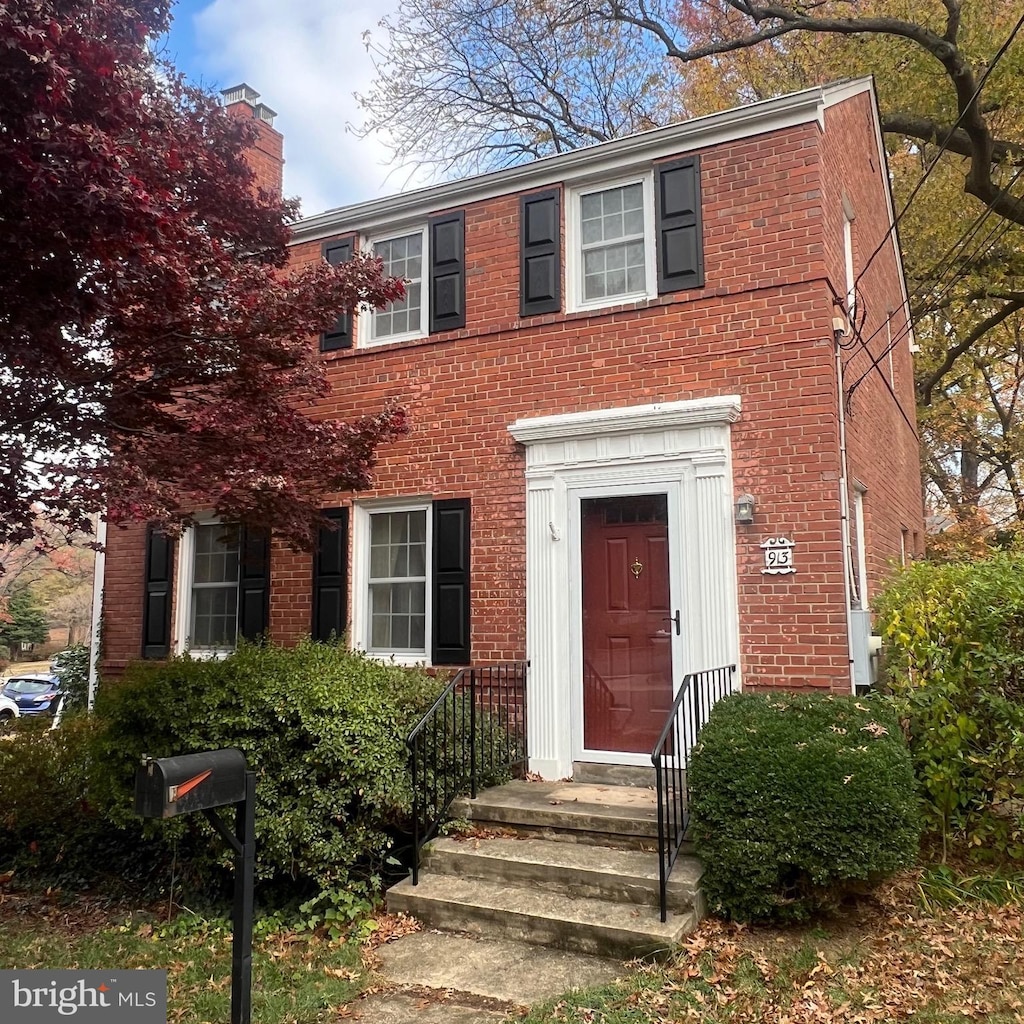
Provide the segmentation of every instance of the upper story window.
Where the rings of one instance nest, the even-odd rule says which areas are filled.
[[[385,275],[405,280],[405,297],[380,311],[373,311],[368,318],[370,325],[368,342],[392,341],[423,336],[427,333],[426,308],[424,292],[424,270],[425,230],[419,230],[413,233],[372,241],[372,251],[383,260]]]
[[[641,183],[581,195],[580,200],[580,214],[583,287],[582,297],[585,302],[607,298],[646,294],[646,280],[644,191]]]
[[[423,227],[374,235],[364,242],[362,247],[371,249],[384,262],[384,272],[405,282],[406,297],[379,311],[342,311],[335,325],[320,336],[320,352],[330,352],[352,348],[357,333],[360,347],[421,338],[427,335],[464,328],[466,324],[465,303],[465,218],[462,210],[430,217]],[[358,247],[355,235],[323,242],[322,253],[327,262],[337,265],[349,260]]]
[[[568,275],[571,281],[570,298],[572,308],[585,309],[650,297],[656,294],[654,283],[657,278],[655,257],[654,208],[651,176],[647,175],[639,179],[618,183],[609,187],[581,189],[569,195],[569,218]]]

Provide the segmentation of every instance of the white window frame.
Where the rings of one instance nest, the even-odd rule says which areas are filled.
[[[432,500],[420,498],[397,501],[376,501],[358,502],[353,505],[353,527],[352,536],[353,552],[352,623],[351,642],[354,649],[362,651],[374,658],[391,661],[397,664],[430,666],[432,634],[433,528]],[[370,581],[370,560],[371,516],[376,514],[423,511],[425,515],[425,598],[424,653],[369,651],[369,633],[371,623],[369,589]]]
[[[171,649],[177,655],[188,653],[192,658],[209,660],[222,659],[232,654],[237,647],[239,618],[238,597],[241,591],[241,577],[236,583],[236,634],[235,643],[231,648],[192,647],[190,634],[192,621],[193,603],[192,599],[196,545],[196,534],[193,526],[182,530],[179,542],[175,581],[176,592],[174,622]],[[196,526],[229,525],[211,516],[196,517]],[[241,550],[239,556],[239,575],[241,563]]]
[[[654,171],[649,170],[631,175],[567,187],[566,244],[567,313],[612,307],[657,297],[657,261],[654,198]],[[614,296],[585,300],[583,296],[583,266],[581,202],[584,196],[629,186],[641,184],[643,192],[645,277],[645,290]]]
[[[846,279],[847,299],[847,313],[849,318],[851,331],[854,330],[857,312],[856,295],[856,283],[854,259],[853,228],[853,216],[844,207],[843,229],[844,270]]]
[[[859,607],[865,610],[869,609],[868,579],[867,564],[867,549],[865,533],[865,525],[864,502],[867,489],[861,485],[854,483],[854,516],[856,535],[856,557],[857,589],[859,600]]]
[[[361,314],[358,319],[358,343],[361,348],[375,347],[427,337],[429,333],[429,311],[430,289],[429,256],[429,235],[426,224],[414,224],[387,231],[379,231],[362,239],[360,249],[372,254],[376,244],[419,234],[422,240],[421,250],[422,254],[420,317],[420,323],[417,329],[381,338],[373,338],[373,324],[376,311],[371,308],[361,310]]]

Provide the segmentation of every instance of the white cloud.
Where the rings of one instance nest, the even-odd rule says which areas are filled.
[[[279,113],[274,126],[283,132],[285,145],[285,194],[301,196],[303,214],[307,216],[335,207],[397,191],[406,178],[401,172],[386,180],[390,171],[384,146],[370,139],[358,140],[345,127],[362,119],[352,92],[367,90],[375,73],[361,34],[369,28],[378,36],[377,23],[393,4],[359,0],[217,0],[195,15],[196,60],[203,68],[204,85],[219,89],[245,82],[261,93],[261,101]]]

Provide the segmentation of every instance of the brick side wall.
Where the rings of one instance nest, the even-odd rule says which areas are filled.
[[[912,356],[908,335],[890,348],[890,340],[905,334],[906,313],[891,234],[873,260],[872,255],[887,236],[890,224],[886,209],[878,200],[888,170],[877,154],[869,96],[861,95],[828,110],[822,155],[824,176],[832,199],[826,210],[826,249],[831,274],[842,294],[846,291],[843,258],[843,195],[854,216],[852,227],[855,275],[862,276],[855,291],[865,319],[843,353],[851,513],[857,484],[867,489],[863,493],[868,576],[867,599],[876,595],[901,555],[901,531],[906,534],[908,554],[923,554],[924,527],[919,447],[916,430]]]
[[[316,413],[347,418],[399,401],[410,411],[412,435],[381,452],[375,488],[364,497],[472,497],[472,641],[474,662],[522,657],[525,650],[525,455],[506,430],[517,418],[739,393],[743,412],[732,431],[733,493],[751,492],[758,500],[755,524],[736,527],[741,652],[745,685],[849,688],[838,489],[840,469],[832,332],[832,293],[837,277],[830,213],[835,172],[822,158],[836,159],[813,124],[713,148],[701,154],[706,288],[598,312],[519,319],[518,196],[509,196],[466,207],[467,329],[422,340],[332,354],[327,363],[333,392]],[[118,600],[117,627],[106,634],[108,666],[112,671],[137,654],[141,629],[141,534],[116,532],[111,540],[107,592]],[[271,633],[285,643],[310,630],[311,558],[275,545],[272,558]],[[780,534],[795,540],[797,574],[764,577],[761,541]],[[857,471],[879,502],[878,523],[893,518],[880,510],[889,493],[863,463],[873,438],[857,434]],[[295,247],[295,264],[321,259],[320,242]],[[902,504],[895,518],[910,516]],[[884,564],[887,549],[872,560]]]

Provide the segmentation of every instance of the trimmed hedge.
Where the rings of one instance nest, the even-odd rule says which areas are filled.
[[[743,693],[716,703],[689,765],[693,841],[704,865],[703,887],[712,910],[739,921],[795,921],[836,903],[849,889],[873,882],[915,861],[919,836],[916,788],[910,757],[894,717],[878,700],[828,695]]]
[[[161,665],[135,664],[120,682],[101,689],[96,709],[105,726],[98,747],[100,781],[110,787],[103,800],[117,824],[131,819],[134,773],[143,755],[162,757],[233,746],[241,749],[257,778],[257,876],[263,880],[293,884],[312,892],[339,888],[377,873],[390,852],[393,834],[404,826],[410,800],[404,737],[442,685],[422,671],[381,663],[337,645],[304,643],[293,649],[244,645],[228,659],[205,662],[182,657]],[[168,836],[208,830],[199,815],[150,826]]]

